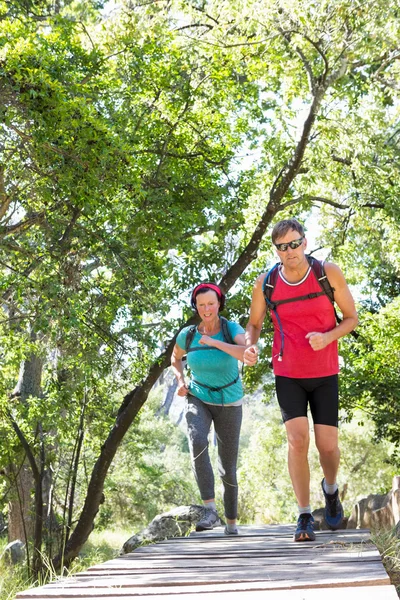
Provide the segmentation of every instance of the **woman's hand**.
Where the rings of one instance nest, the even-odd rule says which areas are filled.
[[[185,396],[189,393],[188,386],[187,388],[185,381],[178,383],[177,394],[179,396]]]
[[[207,335],[202,335],[202,336],[199,341],[200,344],[205,345],[214,346],[214,342],[213,338]]]

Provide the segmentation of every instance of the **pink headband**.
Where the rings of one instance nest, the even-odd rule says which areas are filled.
[[[202,283],[195,287],[192,293],[192,298],[194,299],[199,290],[206,288],[208,288],[216,292],[219,299],[220,298],[222,297],[222,293],[219,287],[218,286],[211,283]]]

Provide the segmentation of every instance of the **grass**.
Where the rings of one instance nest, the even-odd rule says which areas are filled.
[[[17,592],[28,588],[32,586],[32,580],[28,577],[26,567],[25,565],[20,565],[12,566],[2,559],[0,561],[0,600],[13,600]],[[0,540],[0,556],[3,554],[4,550],[8,543],[7,538],[1,537]]]
[[[385,531],[382,530],[371,533],[371,538],[373,542],[377,547],[381,555],[384,566],[390,578],[391,582],[396,588],[397,593],[400,599],[400,539],[396,534],[395,529]]]
[[[105,562],[118,556],[124,542],[128,539],[131,534],[125,529],[111,529],[100,531],[94,531],[76,559],[75,560],[68,571],[68,575],[73,575],[82,571],[86,570],[89,566]],[[14,600],[16,593],[35,586],[39,582],[34,582],[29,577],[27,571],[26,564],[18,565],[10,565],[3,558],[0,562],[0,600]],[[53,572],[49,565],[45,579],[41,584],[50,582],[58,578],[57,574]],[[0,538],[0,556],[1,556],[7,544],[7,538]]]

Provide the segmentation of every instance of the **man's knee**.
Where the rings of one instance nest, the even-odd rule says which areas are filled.
[[[336,427],[325,426],[315,424],[315,441],[317,449],[320,455],[329,458],[330,456],[334,457],[339,453],[338,438],[338,431]]]
[[[337,442],[333,441],[325,440],[318,443],[316,442],[317,449],[320,455],[327,459],[332,458],[336,458],[339,454],[339,448]]]
[[[309,444],[309,437],[308,432],[291,432],[288,437],[289,450],[297,454],[302,454],[308,452]]]

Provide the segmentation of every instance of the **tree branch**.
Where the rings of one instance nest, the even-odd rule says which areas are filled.
[[[7,195],[5,189],[4,175],[5,171],[5,166],[0,164],[0,220],[3,218],[7,211],[11,202],[11,195]]]
[[[313,96],[315,93],[315,78],[312,69],[311,65],[307,59],[303,51],[295,44],[294,48],[296,52],[299,56],[306,70],[309,83],[310,92]],[[281,33],[288,45],[291,45],[291,32],[285,31],[283,29],[279,29]]]
[[[350,159],[342,158],[332,154],[331,157],[333,161],[349,166],[351,166],[352,162]]]
[[[283,204],[281,204],[278,210],[280,211],[283,210],[289,206],[296,204],[304,200],[314,202],[319,202],[331,205],[339,209],[347,209],[351,208],[350,206],[341,204],[330,199],[324,197],[304,195],[303,196],[290,200]]]
[[[13,428],[25,452],[29,462],[35,482],[37,482],[40,478],[40,474],[39,469],[37,465],[29,444],[26,438],[9,410],[6,410],[7,416],[10,421]]]

